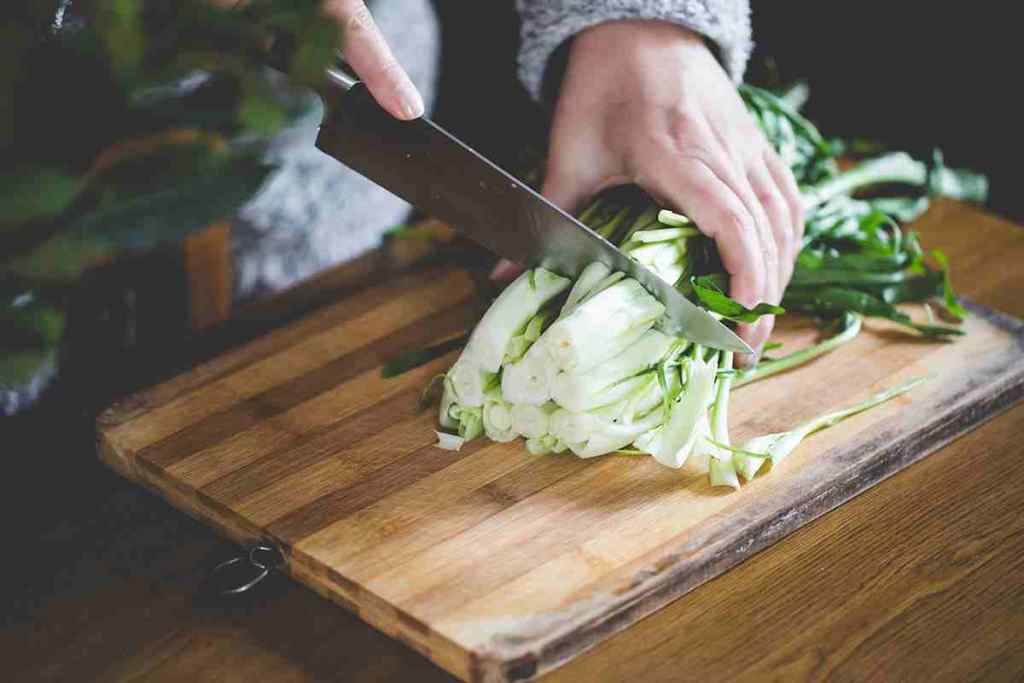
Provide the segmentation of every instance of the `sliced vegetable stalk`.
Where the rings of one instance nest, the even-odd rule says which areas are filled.
[[[734,455],[736,468],[748,482],[756,475],[766,460],[770,461],[773,467],[782,462],[809,434],[831,427],[848,418],[872,408],[907,392],[927,379],[926,377],[919,377],[879,393],[864,401],[850,407],[821,415],[799,425],[790,431],[756,437],[743,445],[741,450],[764,455],[761,457],[754,457],[750,455]]]

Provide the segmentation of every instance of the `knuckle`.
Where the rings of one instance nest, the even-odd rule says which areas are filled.
[[[346,29],[355,33],[366,33],[371,31],[374,25],[372,14],[366,5],[362,2],[359,2],[350,7],[348,17],[345,23]]]
[[[397,85],[404,72],[401,66],[393,56],[389,56],[381,61],[375,69],[375,76],[381,80],[385,81],[394,86]]]
[[[720,214],[720,224],[723,231],[729,234],[738,236],[745,244],[753,244],[755,233],[750,217],[737,209],[730,207],[725,207]]]
[[[689,107],[683,104],[679,104],[668,108],[666,115],[668,132],[672,139],[682,141],[698,137],[701,129],[700,119],[696,113]]]

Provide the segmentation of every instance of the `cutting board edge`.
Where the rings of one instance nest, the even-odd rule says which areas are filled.
[[[864,471],[872,471],[872,477],[855,480],[851,486],[840,488],[824,486],[779,524],[769,519],[743,534],[720,539],[719,545],[732,546],[747,541],[741,554],[724,555],[697,567],[682,561],[666,567],[652,579],[614,602],[605,604],[595,613],[580,613],[561,625],[555,634],[521,642],[507,649],[497,648],[479,654],[484,667],[483,681],[517,682],[531,680],[558,667],[647,616],[730,569],[909,466],[923,459],[950,442],[1005,412],[1024,398],[1024,366],[1018,365],[1016,372],[1005,374],[996,391],[978,401],[973,396],[986,396],[981,386],[972,394],[962,396],[950,413],[939,414],[919,430],[886,447],[874,444],[874,451],[896,452],[902,456],[894,458],[875,457]],[[970,302],[964,302],[971,310],[1016,339],[1018,348],[1024,351],[1024,321]]]
[[[1005,374],[999,390],[980,405],[961,399],[954,413],[969,415],[968,420],[934,419],[923,430],[930,438],[924,442],[915,442],[915,449],[906,449],[906,457],[882,461],[876,476],[825,500],[819,495],[801,504],[799,514],[787,516],[785,525],[776,525],[766,533],[746,535],[755,537],[741,554],[728,555],[694,569],[692,565],[667,566],[654,580],[591,613],[578,614],[544,637],[521,640],[513,647],[466,648],[422,624],[419,620],[368,591],[361,591],[360,599],[375,606],[369,612],[343,596],[344,588],[324,575],[320,567],[307,566],[286,548],[286,573],[390,636],[395,637],[465,681],[528,681],[557,667],[771,545],[796,530],[1002,412],[1024,397],[1024,365],[1015,373]],[[143,485],[181,511],[205,523],[237,543],[249,543],[267,536],[228,510],[221,510],[191,492],[183,491],[142,461],[137,461],[133,451],[121,448],[108,432],[123,423],[144,416],[144,411],[118,423],[97,422],[97,449],[100,460],[126,478]],[[1019,348],[1024,349],[1024,322],[973,302],[964,301],[972,312],[1015,338]],[[421,637],[410,637],[409,631],[421,631]],[[929,429],[941,421],[945,429]],[[728,544],[743,540],[738,537],[729,537]],[[395,620],[386,620],[389,611]]]
[[[234,542],[244,546],[259,541],[269,541],[281,551],[285,561],[281,570],[299,583],[313,590],[319,595],[338,605],[383,633],[404,643],[447,671],[465,681],[482,681],[482,666],[475,652],[463,647],[427,626],[410,614],[388,603],[380,597],[353,584],[353,588],[347,588],[339,581],[325,575],[323,569],[305,561],[301,554],[293,553],[288,544],[249,524],[240,516],[193,492],[183,490],[170,479],[161,475],[158,469],[135,457],[132,451],[121,452],[102,430],[98,430],[97,447],[99,460],[118,474],[139,485],[190,517],[209,526],[216,532]],[[355,596],[346,597],[353,589],[360,590],[359,600],[362,604],[356,602]],[[410,638],[409,630],[420,634]]]

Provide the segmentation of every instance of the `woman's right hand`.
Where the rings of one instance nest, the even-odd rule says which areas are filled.
[[[337,22],[342,31],[342,52],[345,59],[381,106],[398,119],[409,120],[423,116],[424,106],[422,97],[391,51],[363,0],[325,0],[324,11]]]

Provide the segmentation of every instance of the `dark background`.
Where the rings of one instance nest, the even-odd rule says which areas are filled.
[[[1024,223],[1024,191],[1020,190],[1016,168],[1021,151],[1020,122],[1024,120],[1020,79],[1019,31],[1012,2],[935,3],[862,0],[858,2],[805,2],[753,0],[756,50],[747,76],[758,79],[768,72],[764,65],[772,59],[782,80],[808,80],[812,95],[805,111],[828,136],[865,137],[927,157],[933,147],[941,147],[949,164],[969,167],[989,174],[992,186],[991,209]],[[436,1],[444,33],[443,75],[436,117],[472,144],[513,166],[521,159],[525,147],[543,139],[543,115],[530,105],[515,77],[514,65],[518,26],[512,3]]]

